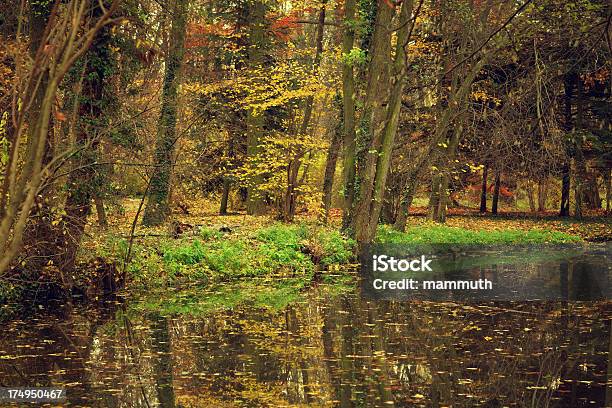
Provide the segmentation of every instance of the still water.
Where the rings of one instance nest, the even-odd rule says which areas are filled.
[[[611,374],[609,355],[612,348],[609,301],[485,302],[445,302],[409,301],[367,298],[358,283],[340,291],[325,284],[315,284],[297,300],[278,309],[245,304],[228,309],[223,307],[198,315],[166,315],[137,308],[126,302],[105,303],[95,308],[76,308],[5,324],[0,335],[0,386],[66,386],[68,398],[65,406],[125,407],[452,407],[605,407],[612,403]],[[524,275],[547,272],[554,274],[569,266],[556,261],[525,264],[513,270]],[[570,262],[569,291],[575,285]]]

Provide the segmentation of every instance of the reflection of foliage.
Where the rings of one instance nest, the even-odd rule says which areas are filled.
[[[216,406],[329,406],[328,401],[350,401],[358,396],[362,400],[377,401],[389,396],[384,389],[393,389],[391,396],[397,406],[419,406],[438,398],[441,404],[469,408],[475,399],[504,403],[530,404],[533,398],[543,405],[551,398],[568,398],[571,394],[595,387],[598,381],[605,385],[606,354],[609,342],[604,303],[593,303],[564,305],[549,303],[462,304],[419,302],[364,302],[357,294],[331,295],[324,290],[301,294],[298,302],[286,303],[279,308],[260,308],[258,303],[235,303],[238,293],[256,294],[246,284],[238,286],[222,286],[207,294],[190,293],[196,316],[178,299],[167,312],[188,313],[173,319],[173,354],[182,371],[176,380],[177,399],[186,406],[199,407],[205,402]],[[208,299],[217,303],[216,309],[199,309]],[[601,350],[602,355],[587,353],[583,350]],[[141,323],[142,313],[134,313],[134,319]],[[147,332],[141,329],[136,331],[146,339]],[[158,303],[150,307],[164,307]]]

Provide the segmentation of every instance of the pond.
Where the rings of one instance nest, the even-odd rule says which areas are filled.
[[[87,308],[75,307],[5,324],[0,339],[0,386],[38,386],[61,385],[67,388],[68,406],[117,407],[393,407],[604,407],[612,402],[609,356],[612,347],[609,300],[589,300],[583,279],[573,279],[574,269],[570,261],[568,282],[570,294],[574,287],[582,301],[485,301],[473,302],[373,299],[365,294],[358,283],[338,290],[333,284],[315,284],[290,303],[276,308],[245,303],[228,308],[219,307],[199,314],[164,314],[118,301]],[[547,260],[510,266],[516,274],[557,274],[568,266],[567,260]]]

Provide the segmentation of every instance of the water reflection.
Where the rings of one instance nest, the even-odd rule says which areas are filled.
[[[304,300],[277,311],[245,306],[200,317],[164,317],[157,314],[143,315],[117,303],[97,310],[72,310],[63,318],[42,318],[8,324],[0,340],[0,383],[4,386],[65,384],[71,406],[116,407],[356,407],[444,407],[601,407],[612,401],[612,393],[606,393],[609,351],[611,346],[609,302],[574,303],[570,302],[491,303],[466,305],[427,302],[367,301],[358,292],[329,297],[321,285],[305,295]]]

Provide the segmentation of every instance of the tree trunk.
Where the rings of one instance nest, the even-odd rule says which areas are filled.
[[[407,219],[411,205],[413,201],[416,190],[417,182],[418,178],[415,179],[408,182],[401,198],[400,206],[394,225],[394,229],[401,232],[404,232],[406,227]]]
[[[65,215],[62,221],[63,234],[62,241],[64,251],[58,265],[63,274],[64,282],[69,289],[72,285],[72,277],[75,267],[76,257],[91,208],[91,203],[98,191],[100,181],[95,163],[98,156],[98,147],[100,139],[99,132],[105,125],[103,108],[105,107],[104,98],[104,90],[107,73],[110,69],[111,60],[109,47],[111,39],[110,28],[105,26],[98,34],[85,58],[86,62],[78,111],[79,115],[79,121],[77,128],[76,143],[82,150],[73,156],[72,163],[73,170],[69,174],[67,182],[68,193],[64,207]],[[101,5],[97,0],[92,0],[93,8],[92,14],[95,19],[99,18],[103,13]]]
[[[586,202],[588,208],[592,210],[600,209],[602,208],[601,197],[600,197],[596,173],[587,173],[587,180],[584,187],[584,195]]]
[[[528,200],[531,212],[535,212],[536,211],[535,194],[533,184],[531,180],[528,180],[526,188],[527,192]]]
[[[178,87],[180,83],[180,73],[183,60],[186,31],[187,8],[188,0],[174,0],[172,10],[172,23],[170,44],[166,61],[161,107],[161,113],[158,125],[158,131],[155,155],[155,164],[153,176],[150,182],[149,195],[143,218],[143,224],[151,226],[161,224],[166,221],[170,213],[169,198],[173,156],[177,139],[176,132],[177,119]]]
[[[570,197],[571,161],[571,156],[569,146],[566,146],[566,157],[562,166],[562,184],[561,189],[560,216],[569,216],[570,210]],[[571,73],[567,73],[564,79],[564,131],[569,134],[573,130],[572,109],[572,105],[573,91],[575,79],[575,74]]]
[[[295,216],[296,204],[296,199],[298,183],[298,178],[300,163],[300,159],[294,158],[287,167],[287,173],[288,185],[284,197],[281,214],[281,219],[285,222],[292,222]]]
[[[581,148],[577,146],[574,159],[575,176],[574,179],[574,216],[577,218],[581,218],[583,214],[584,190],[585,169],[583,153]]]
[[[610,169],[605,169],[603,172],[605,182],[606,196],[606,211],[609,212],[611,208],[610,207],[611,203],[612,191],[612,170]]]
[[[424,168],[425,154],[423,158],[417,162],[408,177],[403,191],[397,216],[393,228],[404,233],[405,230],[408,214],[413,200],[416,193],[418,181],[423,168]]]
[[[393,145],[397,131],[406,69],[406,52],[405,48],[411,28],[410,18],[412,14],[413,1],[402,2],[399,21],[403,23],[397,34],[395,58],[391,61],[391,40],[388,28],[393,16],[390,8],[383,0],[379,0],[375,30],[372,42],[372,55],[364,114],[362,121],[364,149],[360,151],[357,166],[358,188],[355,193],[359,200],[354,203],[354,214],[352,226],[356,240],[360,245],[371,242],[375,235],[382,205],[391,158]],[[390,93],[385,89],[392,82]],[[390,74],[393,74],[393,81],[390,81]]]
[[[546,203],[548,190],[548,186],[547,179],[545,178],[541,178],[538,183],[538,211],[542,212],[547,210],[546,209]]]
[[[349,228],[358,243],[366,243],[371,222],[378,223],[378,216],[375,220],[371,211],[377,163],[382,154],[382,141],[386,118],[386,107],[389,102],[389,98],[391,59],[391,41],[390,32],[386,27],[390,26],[394,11],[382,0],[377,0],[375,4],[376,8],[376,18],[369,52],[370,60],[368,67],[368,78],[364,103],[357,136],[356,169],[354,185],[355,194],[352,208],[349,213],[351,222]]]
[[[355,106],[355,81],[352,63],[346,57],[342,65],[342,80],[343,124],[343,143],[344,147],[343,168],[343,181],[344,195],[342,229],[345,230],[349,229],[351,219],[350,218],[351,210],[353,206],[356,151]],[[342,52],[344,56],[348,56],[353,48],[355,39],[355,26],[354,22],[356,11],[356,0],[345,0],[344,7],[344,13],[345,17],[342,47]]]
[[[428,219],[433,220],[439,219],[438,218],[439,205],[440,199],[441,177],[441,173],[435,173],[432,177],[431,194],[430,192]]]
[[[231,185],[230,181],[226,176],[223,181],[223,187],[222,196],[220,204],[220,209],[219,214],[222,215],[227,215],[228,202]]]
[[[54,185],[49,185],[35,198],[36,204],[29,215],[23,235],[23,241],[28,245],[24,248],[25,262],[24,269],[37,272],[51,259],[59,252],[55,245],[50,245],[61,232],[51,224],[53,217],[55,203],[50,200],[54,195]],[[46,29],[53,5],[51,2],[29,2],[30,39],[29,50],[31,58],[35,59],[39,48],[43,45]],[[33,102],[28,112],[28,121],[31,131],[35,130],[33,124],[39,121],[49,80],[49,75],[46,69],[41,78],[41,82],[34,95]],[[46,165],[51,161],[53,148],[52,144],[53,132],[53,117],[49,115],[49,125],[44,150],[42,164]],[[33,137],[28,138],[26,157],[34,155],[37,148],[37,140]],[[24,166],[29,169],[33,166],[33,162],[25,161]],[[7,120],[7,124],[12,131],[13,120]],[[7,188],[10,178],[4,177],[4,181]],[[3,208],[7,197],[3,193],[2,202]]]
[[[483,170],[482,181],[481,190],[480,209],[480,213],[486,213],[487,211],[487,184],[488,170],[488,166],[485,165]]]
[[[570,181],[571,173],[570,164],[567,162],[563,164],[562,171],[561,199],[560,204],[560,211],[559,215],[563,217],[569,216],[570,200]]]
[[[285,195],[282,218],[286,223],[294,220],[299,183],[298,178],[299,171],[305,151],[301,145],[288,165],[288,181]],[[316,75],[318,71],[323,50],[323,41],[326,11],[325,6],[325,0],[319,10],[315,42],[316,50],[313,65],[313,71]],[[297,137],[302,137],[307,134],[312,116],[314,100],[314,96],[310,95],[305,100],[303,120],[299,129]]]
[[[333,184],[337,161],[342,142],[342,124],[340,123],[336,128],[333,134],[327,153],[323,187],[323,209],[322,222],[327,223],[332,200],[332,194]]]
[[[440,178],[440,190],[438,204],[438,209],[436,214],[436,218],[432,219],[436,222],[441,223],[445,223],[446,219],[446,215],[448,196],[447,198],[448,181],[448,177],[446,174],[442,174]]]
[[[576,218],[581,218],[583,214],[583,205],[586,201],[585,190],[587,179],[586,163],[583,152],[582,145],[582,138],[578,138],[578,140],[574,140],[575,146],[575,155],[574,159],[575,171],[575,181],[574,185],[575,193],[575,209],[574,214]],[[583,123],[583,118],[582,81],[579,77],[575,78],[576,88],[576,105],[577,109],[576,120],[576,129],[582,129]]]
[[[98,225],[104,229],[108,228],[108,223],[104,204],[104,200],[98,195],[97,194],[94,198],[95,205],[98,219]]]
[[[495,174],[495,182],[493,195],[492,202],[492,214],[497,214],[498,212],[498,207],[500,188],[500,172],[498,169]]]
[[[232,182],[228,175],[223,176],[223,188],[219,214],[222,215],[227,215],[228,201]],[[234,148],[234,138],[233,140],[234,135],[230,133],[229,137],[228,146],[228,159],[233,160],[235,155]]]

